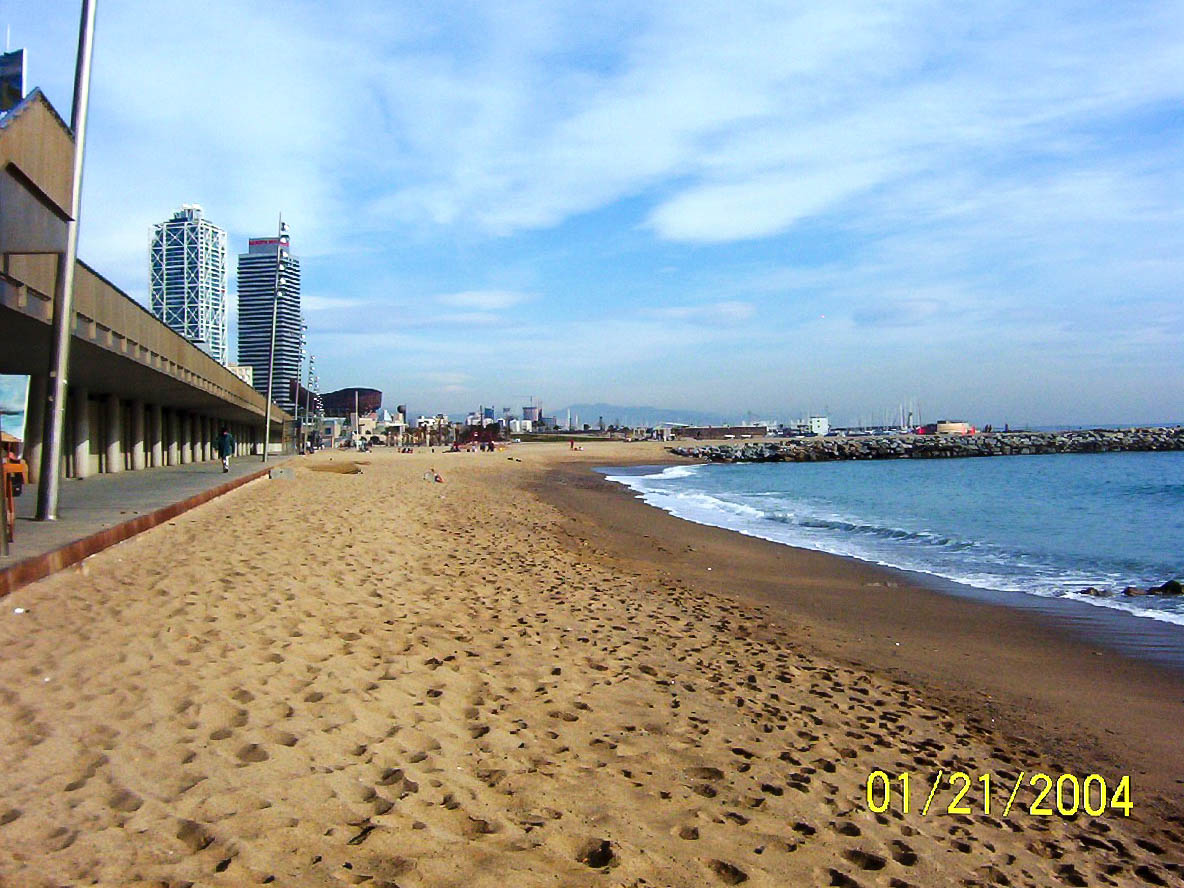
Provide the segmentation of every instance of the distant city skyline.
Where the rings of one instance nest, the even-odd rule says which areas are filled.
[[[842,424],[916,399],[928,417],[952,416],[984,424],[1042,425],[1184,420],[1184,375],[1174,372],[1184,325],[1178,282],[1184,279],[1184,118],[1184,8],[1174,3],[956,6],[934,2],[720,5],[703,3],[477,4],[451,9],[399,2],[292,6],[281,19],[238,0],[173,9],[166,18],[145,2],[105,6],[99,11],[79,255],[148,306],[142,232],[181,202],[200,202],[239,245],[282,210],[301,233],[305,311],[324,389],[369,383],[405,403],[462,415],[488,391],[535,392],[549,405],[596,401],[788,417],[825,409]],[[77,22],[76,6],[16,0],[4,7],[14,46],[29,48],[29,81],[68,111]],[[201,57],[211,45],[220,49],[198,92],[177,103],[170,77],[178,57]]]

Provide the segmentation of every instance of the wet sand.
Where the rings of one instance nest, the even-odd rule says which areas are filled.
[[[364,454],[361,475],[308,470],[351,461],[344,453],[302,459],[293,481],[258,481],[6,598],[0,621],[0,884],[374,885],[701,885],[1178,884],[1184,877],[1184,825],[1179,818],[1181,686],[1160,670],[978,614],[985,606],[897,586],[886,572],[681,522],[634,501],[589,473],[588,466],[658,461],[660,447],[603,444],[575,454],[560,445],[526,445],[495,454]],[[929,814],[867,810],[865,779],[875,769],[911,774],[916,787],[941,768],[1014,779],[1019,771],[1134,773],[1134,815],[1062,818],[984,811],[972,792],[970,815],[945,813],[953,792],[944,791]],[[1050,664],[1065,655],[1082,685],[1068,688]],[[422,480],[429,464],[445,474],[443,485]]]

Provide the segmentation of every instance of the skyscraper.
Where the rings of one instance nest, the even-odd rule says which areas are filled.
[[[223,364],[228,361],[226,309],[227,277],[226,267],[227,249],[227,233],[203,218],[201,206],[185,205],[169,220],[154,226],[150,252],[150,290],[152,311],[157,318]]]
[[[282,223],[279,236],[249,239],[249,252],[238,256],[238,362],[253,367],[253,387],[261,393],[267,395],[273,309],[273,302],[278,299],[272,401],[294,414],[293,382],[298,381],[301,362],[300,261],[290,254],[287,226]]]

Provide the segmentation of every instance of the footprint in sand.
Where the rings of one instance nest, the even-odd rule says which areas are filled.
[[[850,849],[843,852],[843,857],[863,870],[868,871],[877,871],[884,868],[887,862],[885,858],[879,855],[864,851],[860,849]]]
[[[189,849],[191,853],[196,853],[204,849],[214,842],[214,837],[208,833],[204,827],[191,820],[182,820],[175,837],[184,843]]]
[[[247,763],[258,763],[268,760],[270,757],[266,750],[261,746],[257,744],[251,743],[240,748],[236,754],[240,761]]]

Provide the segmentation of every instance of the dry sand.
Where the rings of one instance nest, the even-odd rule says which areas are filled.
[[[876,645],[858,647],[864,667],[831,650],[852,630],[850,616],[810,616],[825,583],[815,582],[797,612],[746,589],[719,589],[676,544],[683,524],[621,500],[651,531],[598,530],[593,513],[558,509],[556,465],[655,460],[661,450],[613,445],[575,455],[561,445],[526,445],[496,454],[366,454],[360,475],[308,470],[352,460],[344,453],[298,460],[295,481],[258,481],[4,599],[0,622],[0,885],[476,885],[1155,885],[1184,883],[1184,828],[1172,800],[1171,769],[1151,774],[1156,802],[1144,811],[1136,789],[1134,817],[1057,818],[943,813],[868,812],[864,784],[870,770],[909,771],[919,783],[940,768],[1004,776],[1089,765],[1051,760],[1038,712],[1023,744],[988,719],[876,664]],[[444,472],[445,485],[422,480],[429,463]],[[1084,757],[1089,737],[1068,747]],[[814,570],[843,572],[824,558]]]

